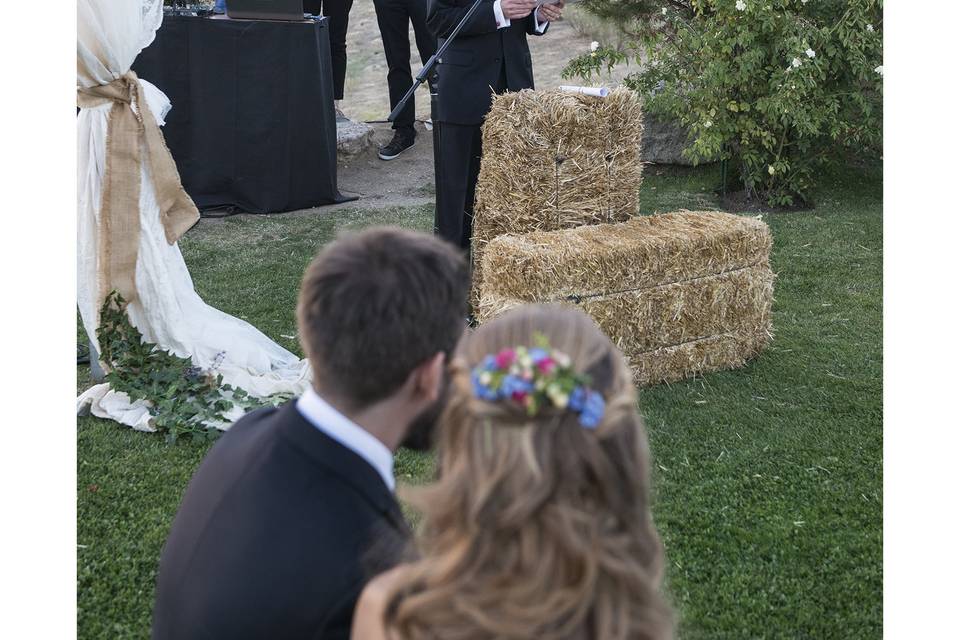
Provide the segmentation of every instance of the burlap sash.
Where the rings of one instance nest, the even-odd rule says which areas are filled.
[[[98,306],[114,288],[129,302],[137,298],[135,275],[140,233],[141,135],[154,187],[167,242],[173,245],[199,218],[199,211],[183,189],[177,169],[150,108],[141,97],[140,85],[134,72],[130,72],[108,84],[78,90],[78,106],[82,108],[94,107],[109,102],[113,103],[108,123],[105,172],[103,177],[99,224],[98,286]]]

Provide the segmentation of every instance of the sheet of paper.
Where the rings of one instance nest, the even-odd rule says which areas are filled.
[[[609,94],[609,89],[605,87],[588,87],[578,86],[560,85],[559,90],[566,92],[604,98]]]

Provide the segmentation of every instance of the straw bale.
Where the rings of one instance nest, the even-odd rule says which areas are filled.
[[[692,279],[767,262],[772,242],[767,225],[758,219],[717,212],[680,211],[661,215],[636,217],[620,225],[599,225],[580,227],[565,233],[533,233],[501,236],[486,254],[483,270],[487,275],[479,285],[501,295],[525,300],[606,294]]]
[[[638,385],[672,381],[714,370],[738,367],[761,352],[772,338],[771,313],[774,277],[769,265],[771,238],[768,228],[760,220],[713,212],[681,212],[635,219],[625,223],[500,237],[490,243],[484,258],[485,280],[481,283],[477,317],[482,323],[510,308],[528,302],[558,302],[580,306],[623,351],[634,370]]]
[[[610,314],[594,319],[621,350],[634,373],[634,381],[639,387],[678,381],[683,379],[716,371],[742,367],[751,359],[759,355],[773,339],[769,321],[769,306],[765,314],[759,314],[762,319],[755,329],[740,329],[647,350],[639,350],[632,344],[639,341],[630,339],[630,334],[612,333],[604,321]],[[484,320],[488,320],[514,307],[522,306],[527,301],[487,296],[482,299]],[[603,307],[600,299],[593,307],[580,307],[592,315]],[[575,301],[564,300],[560,303],[574,307],[579,306]]]
[[[496,96],[483,126],[483,152],[474,209],[473,234],[474,270],[482,270],[481,257],[485,244],[501,234],[563,229],[583,225],[625,221],[636,214],[638,192],[642,177],[640,146],[643,126],[640,100],[632,90],[617,88],[604,99],[552,90],[540,91],[526,90]]]
[[[633,372],[634,382],[639,386],[647,386],[655,384],[674,382],[687,378],[722,370],[735,369],[743,366],[751,359],[759,355],[771,340],[771,336],[737,332],[729,334],[717,335],[678,345],[671,346],[648,352],[630,354],[628,359]]]
[[[624,220],[635,215],[642,172],[640,153],[642,122],[640,101],[635,92],[619,87],[604,98],[578,95],[555,90],[541,91],[525,90],[496,96],[483,126],[483,150],[475,206],[474,235],[484,241],[502,234],[568,228],[574,226]]]
[[[760,334],[767,333],[770,323],[770,305],[774,276],[767,265],[747,267],[715,275],[607,295],[541,299],[537,302],[557,301],[577,306],[593,317],[602,330],[614,339],[625,352],[644,352],[735,331]],[[529,301],[493,295],[483,297],[479,315],[482,323],[505,311]]]

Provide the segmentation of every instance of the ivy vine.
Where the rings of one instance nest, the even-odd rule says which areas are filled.
[[[142,400],[147,403],[154,427],[172,443],[185,436],[197,441],[215,440],[221,432],[210,424],[230,422],[226,415],[237,406],[247,411],[264,406],[281,404],[291,398],[293,394],[275,394],[266,398],[257,398],[240,389],[224,383],[221,374],[194,366],[190,359],[166,352],[155,344],[145,341],[139,331],[130,322],[126,312],[126,302],[118,292],[112,291],[101,308],[99,325],[96,332],[101,351],[100,358],[107,368],[106,380],[114,390],[125,393],[133,400]]]

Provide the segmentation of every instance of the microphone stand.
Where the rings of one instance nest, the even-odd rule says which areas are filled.
[[[388,120],[392,122],[397,118],[407,103],[412,97],[417,89],[427,80],[437,62],[462,29],[483,2],[483,0],[474,0],[472,6],[470,7],[456,26],[446,38],[443,43],[433,56],[425,63],[420,71],[417,75],[414,83],[395,107],[388,116]],[[435,102],[435,97],[431,99]]]

